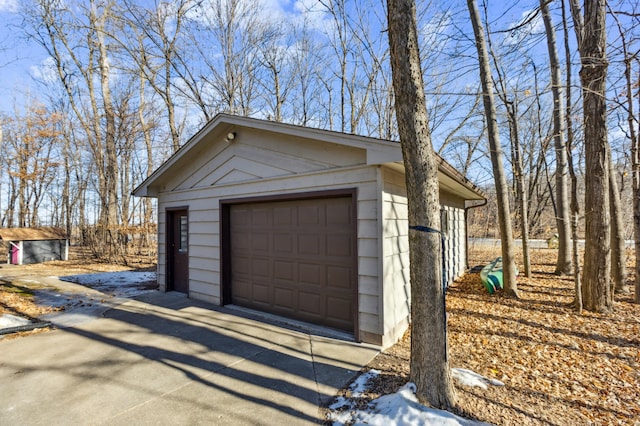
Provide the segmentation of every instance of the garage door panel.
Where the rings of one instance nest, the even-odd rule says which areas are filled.
[[[260,258],[252,258],[251,261],[251,268],[250,270],[253,276],[269,280],[271,276],[270,266],[270,262],[268,259]]]
[[[270,249],[270,237],[268,233],[264,232],[253,232],[251,235],[251,249],[255,252],[260,252],[269,253]]]
[[[277,207],[273,209],[273,224],[275,227],[286,226],[284,227],[293,226],[296,224],[297,213],[297,209],[288,205],[283,207]]]
[[[316,205],[301,205],[297,207],[298,215],[298,224],[302,226],[317,225],[321,225],[322,216],[320,207]]]
[[[251,284],[248,280],[237,279],[234,283],[234,296],[240,299],[245,300],[251,300]]]
[[[349,257],[353,255],[352,240],[349,235],[341,234],[331,234],[326,236],[326,255],[331,256],[340,256]]]
[[[239,272],[242,271],[250,271],[251,269],[251,265],[252,261],[251,258],[238,255],[232,259],[232,269]]]
[[[298,279],[300,283],[319,284],[321,277],[321,265],[318,264],[300,263],[298,265]]]
[[[335,266],[327,265],[327,287],[331,288],[344,289],[351,290],[351,270],[352,269],[340,266]]]
[[[327,317],[333,320],[340,321],[351,321],[352,312],[351,311],[351,304],[346,300],[341,298],[329,297],[327,301],[328,305],[327,310]]]
[[[274,270],[273,277],[279,280],[284,280],[293,281],[295,277],[295,263],[291,261],[284,261],[278,260],[273,262]]]
[[[347,225],[351,224],[352,217],[351,210],[351,205],[347,205],[338,203],[328,203],[326,207],[326,221],[327,225]]]
[[[314,315],[321,316],[323,307],[322,304],[321,295],[315,293],[311,293],[303,291],[299,291],[299,309],[301,313]]]
[[[293,289],[288,287],[277,287],[277,285],[274,289],[274,305],[279,308],[283,308],[293,312],[292,306],[294,306],[296,297],[295,293]]]
[[[250,233],[239,230],[239,231],[232,235],[231,242],[232,246],[239,250],[245,250],[250,249],[251,245],[251,237]]]
[[[231,302],[236,304],[327,326],[353,331],[356,305],[356,282],[355,222],[352,216],[352,197],[334,198],[280,201],[237,205],[230,206],[231,278]]]
[[[273,234],[273,250],[279,255],[292,255],[294,251],[295,245],[295,234],[289,233],[281,233],[277,232]]]
[[[254,227],[263,227],[269,225],[270,221],[269,216],[270,218],[270,209],[262,207],[258,207],[251,210],[251,225]]]
[[[244,227],[248,226],[251,222],[251,210],[247,208],[243,208],[239,205],[238,208],[234,209],[234,224],[240,227]]]
[[[302,255],[314,255],[316,256],[324,254],[323,245],[322,236],[317,234],[303,234],[298,236],[298,253]]]
[[[252,302],[260,304],[264,304],[265,306],[269,306],[271,302],[271,298],[272,298],[270,294],[271,290],[269,283],[259,283],[254,281],[252,284],[252,289],[251,298]]]

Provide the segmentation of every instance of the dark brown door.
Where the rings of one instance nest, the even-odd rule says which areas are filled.
[[[230,209],[231,269],[231,302],[238,305],[261,310],[292,318],[353,332],[356,306],[356,233],[354,209],[351,196],[335,198],[282,201],[232,205]]]
[[[167,214],[167,253],[168,257],[167,262],[167,290],[188,293],[189,289],[188,248],[189,243],[188,226],[188,210],[169,210]]]

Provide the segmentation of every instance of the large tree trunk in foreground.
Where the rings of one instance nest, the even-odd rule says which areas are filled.
[[[437,165],[433,152],[423,86],[417,34],[415,4],[413,0],[388,0],[388,14],[390,53],[397,119],[405,167],[409,215],[409,233],[412,325],[411,338],[411,380],[416,383],[418,398],[436,408],[449,408],[454,406],[456,398],[448,362],[444,288],[442,276],[439,193],[437,174]]]
[[[505,293],[510,296],[518,297],[517,287],[513,237],[508,194],[508,187],[502,159],[502,149],[500,143],[494,95],[494,90],[485,39],[483,27],[475,0],[467,0],[468,7],[474,31],[478,56],[484,103],[488,132],[491,159],[496,189],[498,209],[498,216],[502,247],[503,276]]]
[[[607,311],[611,309],[613,300],[610,287],[611,265],[611,233],[609,195],[609,153],[607,129],[606,78],[608,65],[606,53],[606,0],[585,0],[584,18],[579,21],[579,6],[576,0],[571,0],[571,4],[582,66],[580,73],[583,97],[585,158],[585,248],[582,290],[584,308],[591,311]]]

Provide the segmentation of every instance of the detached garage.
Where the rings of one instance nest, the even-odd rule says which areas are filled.
[[[158,197],[158,281],[162,290],[186,293],[190,297],[221,305],[233,304],[352,333],[356,340],[383,346],[393,344],[408,327],[410,301],[407,202],[401,151],[398,143],[370,138],[222,114],[212,120],[134,191],[135,196]],[[484,200],[483,193],[440,158],[439,172],[445,280],[449,282],[463,273],[466,265],[465,202],[472,200]]]

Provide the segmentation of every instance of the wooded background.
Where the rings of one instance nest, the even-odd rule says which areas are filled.
[[[152,200],[132,198],[131,191],[215,114],[224,112],[394,140],[398,140],[386,29],[386,3],[373,0],[322,0],[280,4],[244,0],[159,2],[124,0],[61,1],[57,0],[24,1],[14,11],[8,38],[0,41],[3,52],[0,73],[15,59],[11,45],[43,52],[45,59],[32,70],[32,88],[15,87],[12,102],[5,98],[0,123],[2,131],[0,165],[0,226],[56,226],[64,228],[77,240],[96,246],[96,254],[125,242],[133,235],[153,236],[156,212]],[[585,149],[580,74],[581,61],[569,4],[535,1],[479,2],[489,52],[515,237],[547,238],[556,233],[564,205],[558,202],[558,149],[565,151],[575,171],[580,212],[584,212]],[[418,3],[418,28],[431,131],[436,152],[488,192],[488,206],[470,210],[470,235],[498,237],[497,205],[491,167],[474,35],[464,1]],[[607,6],[607,80],[608,136],[623,221],[622,237],[633,238],[633,169],[640,106],[639,5],[637,1],[610,1]],[[553,71],[545,23],[556,37],[562,104],[566,106],[567,119],[563,134],[571,134],[571,143],[558,148],[554,124]],[[583,235],[582,213],[577,234]]]

